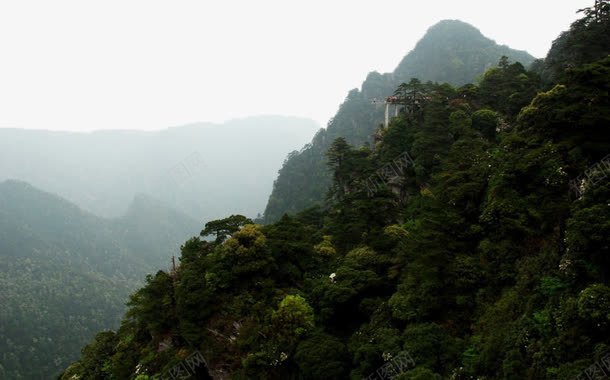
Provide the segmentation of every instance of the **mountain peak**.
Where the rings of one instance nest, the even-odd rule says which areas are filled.
[[[317,202],[322,203],[332,178],[327,174],[324,152],[328,149],[328,145],[337,137],[343,137],[352,145],[359,146],[367,142],[377,129],[384,116],[381,108],[371,108],[371,99],[382,99],[392,94],[401,83],[417,78],[424,82],[433,81],[459,86],[473,82],[488,69],[498,64],[501,57],[506,56],[512,61],[518,61],[527,67],[535,58],[525,52],[511,49],[506,46],[501,46],[485,36],[475,27],[465,22],[457,20],[443,20],[430,27],[411,52],[406,55],[393,73],[370,72],[362,84],[361,91],[352,90],[326,129],[316,135],[309,146],[299,154],[291,155],[284,165],[275,183],[265,211],[265,221],[270,222],[278,220],[286,213],[295,213],[313,205]],[[309,173],[316,173],[313,178]]]
[[[394,73],[401,81],[407,81],[413,76],[425,81],[447,82],[456,85],[462,85],[474,81],[476,77],[498,62],[501,57],[505,55],[512,61],[519,61],[526,67],[533,62],[535,58],[526,52],[512,49],[503,45],[499,45],[493,40],[484,36],[477,28],[465,22],[458,20],[442,20],[429,28],[426,33],[418,42],[413,50],[406,55],[398,66]]]
[[[479,29],[472,25],[466,22],[456,19],[446,19],[440,21],[428,28],[428,33],[435,31],[449,32],[457,30],[470,31],[482,35]]]

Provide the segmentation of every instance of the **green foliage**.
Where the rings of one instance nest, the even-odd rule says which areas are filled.
[[[21,182],[8,181],[0,183],[0,296],[2,307],[0,315],[0,361],[8,379],[53,377],[78,357],[81,348],[99,331],[118,327],[129,294],[142,285],[144,276],[157,268],[167,266],[169,252],[174,252],[196,227],[188,217],[168,209],[154,200],[138,197],[123,218],[104,219],[85,212],[73,204]]]
[[[418,366],[422,366],[440,372],[444,372],[451,367],[451,363],[455,363],[458,353],[456,349],[459,347],[451,336],[442,327],[432,323],[409,325],[405,330],[403,334],[404,344],[404,350],[410,353]]]
[[[266,275],[272,268],[273,259],[270,255],[267,246],[265,237],[260,226],[252,224],[247,224],[240,230],[233,234],[233,236],[227,240],[220,250],[220,254],[223,260],[230,267],[231,273],[238,276],[247,275]]]
[[[348,354],[345,345],[337,338],[325,333],[318,332],[301,342],[298,347],[295,355],[295,359],[304,378],[309,380],[336,379],[346,378],[348,371]]]
[[[478,95],[479,99],[483,104],[492,109],[500,112],[509,118],[513,118],[518,114],[522,107],[526,106],[536,94],[539,87],[539,77],[534,73],[530,72],[528,73],[522,64],[518,62],[509,65],[507,57],[502,57],[498,67],[490,69],[485,73],[479,86]]]
[[[403,373],[396,377],[397,380],[441,380],[442,376],[424,367],[418,367]]]
[[[274,327],[274,331],[278,334],[283,335],[287,338],[292,339],[297,339],[313,329],[314,325],[314,316],[312,308],[308,305],[305,299],[298,295],[287,295],[280,303],[277,311],[274,311],[272,315],[272,323]]]
[[[199,234],[204,237],[206,236],[215,235],[216,238],[215,241],[218,244],[222,243],[229,236],[236,232],[242,227],[247,224],[252,224],[253,222],[245,216],[241,215],[233,215],[229,217],[224,219],[207,222],[203,231]]]
[[[570,69],[576,67],[602,59],[610,54],[610,20],[609,5],[607,0],[600,0],[592,7],[585,8],[583,17],[572,24],[570,30],[563,33],[555,40],[541,68],[542,78],[548,83],[556,83],[564,81]]]
[[[146,279],[146,286],[140,289],[130,296],[128,304],[130,309],[126,316],[135,318],[137,315],[137,322],[140,324],[152,334],[156,335],[165,332],[175,325],[174,300],[175,300],[173,282],[172,278],[167,272],[159,271],[154,275],[148,275]]]
[[[114,353],[115,347],[117,343],[117,338],[114,332],[109,331],[97,334],[93,342],[88,345],[83,349],[81,358],[79,362],[80,364],[82,373],[86,373],[90,377],[94,379],[111,379],[110,367],[107,361]]]
[[[326,129],[320,129],[311,142],[298,151],[294,151],[288,155],[275,183],[264,213],[264,221],[268,223],[277,221],[286,213],[295,214],[304,209],[316,204],[324,204],[327,191],[332,182],[332,173],[328,170],[325,159],[325,154],[336,138],[342,138],[349,144],[356,147],[372,143],[371,138],[384,119],[383,107],[376,107],[370,103],[374,99],[381,100],[390,95],[404,82],[406,87],[400,88],[409,93],[408,84],[413,77],[422,83],[415,92],[420,95],[428,80],[457,85],[463,85],[472,82],[488,68],[497,63],[502,55],[528,66],[534,59],[529,54],[498,45],[493,41],[485,37],[475,28],[463,22],[452,20],[445,20],[430,28],[414,49],[403,59],[393,73],[380,74],[375,72],[369,74],[363,84],[361,90],[355,89],[350,91],[334,117],[330,120]],[[518,95],[510,102],[512,110],[523,102],[527,103],[530,99],[525,99],[530,79],[518,85]],[[401,150],[394,153],[393,158],[405,151]],[[412,101],[419,99],[415,96]]]
[[[568,252],[563,262],[566,275],[576,276],[579,281],[608,282],[610,278],[610,209],[607,205],[607,200],[610,194],[610,183],[601,183],[588,188],[583,197],[572,204],[572,213],[571,218],[567,220],[566,236]]]
[[[328,235],[323,236],[323,241],[318,244],[314,246],[314,250],[321,255],[328,256],[332,256],[336,254],[336,251],[332,244],[332,236]]]
[[[582,291],[579,296],[578,301],[578,310],[581,318],[598,324],[596,326],[607,325],[610,321],[610,287],[602,284],[594,284]]]
[[[480,132],[483,136],[492,141],[495,140],[496,135],[499,124],[499,117],[497,113],[489,109],[483,109],[477,111],[473,113],[472,118],[472,127]]]
[[[540,290],[543,295],[548,296],[552,296],[556,294],[567,287],[567,284],[559,278],[550,276],[546,276],[541,279]]]
[[[403,350],[416,362],[395,377],[401,379],[571,379],[607,355],[610,332],[609,191],[608,179],[583,178],[583,192],[576,197],[570,195],[570,181],[596,163],[598,172],[606,167],[600,161],[608,152],[608,88],[610,60],[604,59],[575,67],[562,83],[538,94],[538,75],[503,57],[498,66],[487,71],[479,84],[454,89],[451,85],[411,81],[395,90],[408,108],[392,120],[388,128],[379,131],[375,147],[354,148],[355,136],[340,136],[351,120],[365,120],[365,103],[359,91],[352,92],[340,109],[335,126],[317,135],[316,142],[288,161],[282,170],[295,170],[289,177],[281,174],[273,196],[285,197],[308,179],[324,178],[330,186],[324,207],[315,207],[295,216],[284,215],[277,223],[265,226],[238,223],[231,236],[210,244],[193,238],[183,246],[180,266],[172,275],[162,272],[148,278],[146,286],[133,295],[128,314],[116,336],[114,352],[99,338],[66,373],[110,373],[119,378],[133,378],[138,364],[152,377],[180,361],[187,346],[193,345],[205,352],[211,370],[238,378],[267,379],[364,378],[387,366]],[[307,186],[292,206],[305,202],[311,205],[321,199]],[[305,171],[322,163],[329,167],[328,177]],[[270,202],[272,214],[291,205]],[[367,185],[372,175],[381,178],[372,191]],[[100,351],[100,362],[91,361],[89,352]],[[379,85],[385,77],[371,74],[370,79]],[[458,68],[465,61],[457,58],[449,63]],[[286,178],[298,178],[291,186],[285,187]],[[590,24],[595,18],[593,10],[586,12]],[[374,92],[376,87],[367,85],[362,90]],[[407,102],[417,97],[424,101],[415,104]],[[409,160],[395,162],[407,152]],[[439,26],[451,30],[451,22]]]

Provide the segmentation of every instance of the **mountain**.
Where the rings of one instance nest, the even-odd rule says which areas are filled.
[[[2,308],[0,317],[0,379],[39,379],[48,378],[76,357],[81,346],[90,339],[95,331],[116,327],[120,320],[127,297],[141,282],[144,275],[168,268],[171,255],[178,250],[181,242],[198,233],[199,224],[189,217],[179,213],[155,200],[142,196],[136,197],[125,216],[114,219],[100,218],[55,195],[41,191],[26,183],[14,181],[0,182],[0,297]]]
[[[503,45],[498,45],[492,40],[486,37],[477,29],[471,25],[458,20],[444,20],[429,28],[423,38],[418,42],[413,50],[406,55],[394,71],[393,75],[403,81],[407,81],[411,78],[416,77],[423,81],[430,81],[442,83],[448,83],[458,86],[473,82],[485,71],[496,64],[502,56],[506,56],[512,61],[521,62],[524,66],[528,66],[534,61],[534,57],[524,51],[515,50]]]
[[[0,129],[0,179],[16,179],[61,196],[82,208],[100,216],[115,217],[124,214],[136,194],[146,194],[202,222],[239,211],[253,217],[263,210],[275,176],[288,152],[304,144],[318,127],[312,120],[277,116],[261,116],[230,121],[223,124],[195,124],[152,132],[134,131],[102,131],[87,133],[75,133],[34,130]]]
[[[121,242],[121,246],[131,253],[136,257],[145,259],[149,263],[155,263],[155,268],[166,268],[169,264],[169,258],[177,253],[183,240],[177,238],[177,236],[189,237],[198,235],[201,228],[201,223],[187,215],[175,210],[166,204],[143,194],[137,194],[124,215],[120,217],[107,220],[113,238]]]
[[[585,17],[578,20],[572,25],[569,31],[565,31],[554,41],[550,50],[543,62],[538,67],[540,73],[544,81],[549,85],[566,79],[569,70],[585,63],[592,62],[604,58],[609,54],[610,38],[610,24],[601,21],[605,12],[610,11],[610,5],[604,2],[600,2],[601,6],[607,8],[601,12],[593,13],[588,13],[591,17]],[[591,12],[586,8],[578,12]]]
[[[330,120],[326,129],[320,129],[311,142],[298,151],[293,151],[280,171],[265,209],[264,218],[266,222],[276,221],[285,213],[295,213],[322,201],[330,184],[330,176],[325,164],[325,154],[332,141],[338,137],[344,137],[348,143],[357,146],[372,142],[372,136],[384,119],[384,108],[372,104],[372,99],[383,99],[392,94],[400,84],[414,78],[424,81],[446,82],[457,86],[473,82],[488,69],[497,64],[502,56],[507,56],[509,60],[519,62],[527,66],[533,62],[534,58],[526,52],[514,50],[497,44],[484,36],[474,27],[464,22],[453,20],[445,20],[431,27],[411,52],[405,56],[393,73],[380,74],[375,71],[369,74],[360,89],[351,90],[335,116]]]
[[[610,55],[588,61],[564,71],[561,82],[547,84],[538,72],[504,59],[484,73],[477,84],[462,87],[412,80],[398,87],[396,99],[403,107],[376,136],[374,147],[352,147],[342,137],[330,142],[327,157],[332,179],[325,207],[314,207],[267,225],[252,224],[245,216],[234,215],[207,224],[205,230],[217,236],[213,242],[190,238],[181,248],[180,264],[174,272],[156,272],[130,299],[129,308],[119,330],[101,332],[84,347],[80,359],[66,368],[60,379],[91,378],[148,380],[172,377],[204,379],[347,379],[380,378],[433,380],[450,379],[602,379],[610,376],[610,159]],[[584,17],[569,30],[596,40],[610,22],[610,0],[601,0],[585,10]]]

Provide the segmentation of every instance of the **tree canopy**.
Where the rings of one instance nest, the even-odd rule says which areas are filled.
[[[148,278],[147,285],[132,296],[127,317],[116,334],[101,334],[83,352],[82,359],[66,370],[63,378],[94,375],[104,379],[159,375],[181,361],[189,350],[198,349],[206,357],[212,376],[255,379],[362,379],[385,373],[400,379],[529,379],[568,380],[608,369],[610,326],[610,268],[608,256],[610,224],[608,151],[610,58],[606,57],[578,63],[552,86],[521,64],[499,57],[498,65],[489,69],[478,83],[456,87],[449,84],[410,82],[396,90],[399,97],[416,90],[425,101],[418,112],[400,112],[386,128],[379,128],[376,146],[355,146],[343,135],[326,142],[325,162],[329,169],[327,197],[322,207],[315,206],[267,225],[245,224],[242,218],[232,232],[220,228],[222,238],[210,243],[193,238],[182,247],[182,264],[173,277],[163,272]],[[570,31],[581,34],[583,25],[595,32],[604,15],[589,9]],[[209,222],[211,232],[228,221]],[[573,180],[578,178],[579,194],[573,194]],[[369,178],[378,178],[372,192]]]

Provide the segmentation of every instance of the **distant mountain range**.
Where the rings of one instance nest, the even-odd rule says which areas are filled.
[[[81,133],[56,132],[37,130],[0,129],[0,180],[9,179],[23,180],[41,189],[60,195],[84,209],[101,216],[112,217],[124,214],[136,194],[141,193],[160,200],[201,222],[238,212],[253,217],[263,210],[274,179],[288,152],[304,144],[319,127],[314,121],[307,119],[276,116],[262,116],[230,121],[223,124],[200,123],[153,132],[115,130]]]
[[[311,142],[298,151],[294,151],[281,169],[266,207],[264,217],[265,222],[277,221],[284,213],[295,213],[317,203],[322,202],[330,184],[330,175],[326,167],[325,152],[335,138],[343,137],[352,145],[359,146],[372,140],[372,136],[383,121],[383,108],[372,104],[373,99],[383,99],[392,94],[401,83],[417,78],[423,81],[446,82],[457,86],[473,82],[489,68],[497,64],[502,56],[507,56],[511,62],[520,62],[527,67],[536,59],[524,51],[515,50],[497,44],[492,40],[483,36],[479,30],[469,24],[455,20],[445,20],[431,27],[411,52],[404,57],[393,73],[382,74],[375,72],[369,73],[361,88],[351,90],[335,116],[329,122],[327,128],[319,131]]]
[[[182,242],[199,233],[200,223],[151,198],[139,195],[123,217],[111,219],[100,218],[59,197],[39,190],[26,183],[14,181],[0,183],[0,327],[0,379],[45,379],[77,357],[80,348],[96,331],[118,326],[128,295],[140,285],[146,274],[169,268],[171,255],[176,255]]]

